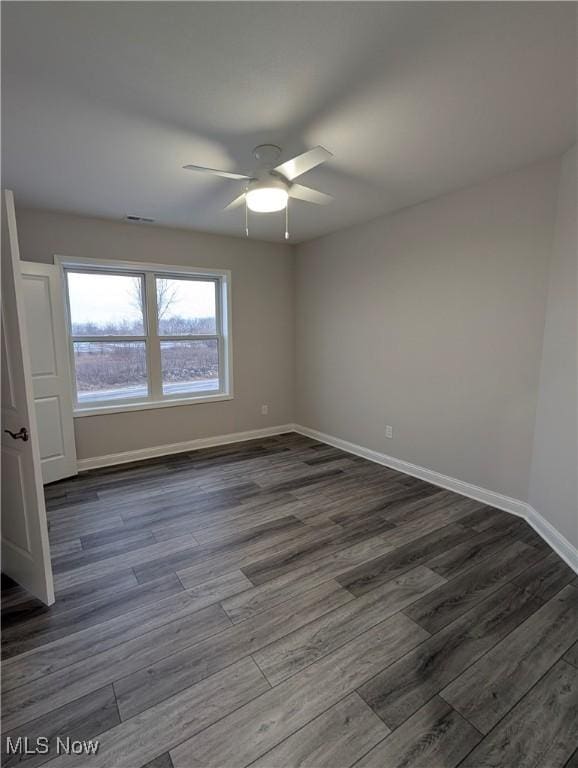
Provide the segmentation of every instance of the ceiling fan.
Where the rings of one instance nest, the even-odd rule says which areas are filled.
[[[207,173],[233,180],[246,181],[245,190],[225,207],[227,211],[245,203],[245,231],[248,236],[248,210],[258,213],[270,213],[285,210],[285,239],[289,238],[288,225],[288,200],[292,198],[317,204],[327,204],[333,200],[332,196],[314,189],[294,183],[294,179],[323,163],[334,155],[322,146],[317,146],[274,167],[281,154],[281,149],[275,145],[266,144],[258,146],[253,150],[253,154],[259,165],[253,176],[193,165],[185,165],[183,169]]]

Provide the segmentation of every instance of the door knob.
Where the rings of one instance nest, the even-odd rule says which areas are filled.
[[[21,427],[19,431],[15,433],[7,429],[3,430],[10,435],[14,439],[21,439],[25,442],[29,440],[29,435],[28,431],[26,427]]]

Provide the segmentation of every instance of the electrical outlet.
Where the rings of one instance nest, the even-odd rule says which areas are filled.
[[[269,406],[265,404],[261,406],[261,415],[268,415],[269,410]]]
[[[386,438],[393,438],[393,429],[391,425],[386,425],[385,434]]]

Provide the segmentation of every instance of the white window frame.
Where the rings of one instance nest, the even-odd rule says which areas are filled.
[[[70,352],[74,417],[80,417],[202,403],[219,402],[233,399],[232,330],[231,301],[231,272],[227,270],[179,266],[128,261],[122,261],[54,255],[54,263],[59,266],[65,300],[66,325]],[[68,287],[66,275],[67,271],[83,271],[136,276],[142,276],[146,301],[143,320],[145,324],[146,333],[142,336],[111,336],[83,337],[82,341],[144,342],[147,350],[147,366],[148,396],[143,398],[117,399],[98,405],[88,403],[79,405],[76,388],[76,376],[73,344],[76,337],[72,334]],[[216,314],[217,326],[215,334],[188,334],[168,336],[158,334],[156,291],[156,276],[166,278],[214,280],[216,288]],[[204,340],[210,338],[218,341],[220,388],[218,392],[202,392],[197,395],[163,395],[160,345],[161,341],[174,341]]]

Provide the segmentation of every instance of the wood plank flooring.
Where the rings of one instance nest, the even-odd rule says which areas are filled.
[[[57,603],[47,608],[3,578],[2,715],[2,766],[90,766],[94,768],[445,768],[572,768],[578,765],[578,585],[575,574],[518,518],[293,433],[90,472],[46,487]],[[57,755],[56,738],[99,741],[95,755]],[[8,754],[7,743],[26,736],[30,749],[41,735],[51,740],[48,754]]]

